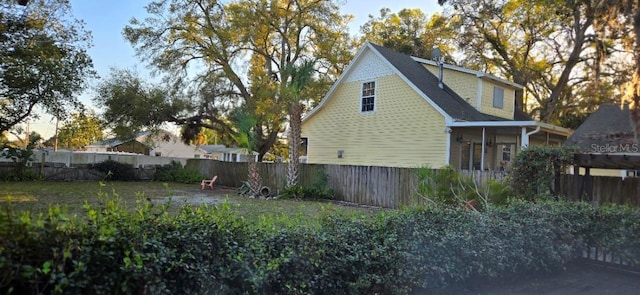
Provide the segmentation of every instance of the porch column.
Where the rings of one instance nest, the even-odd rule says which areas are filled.
[[[522,127],[521,130],[521,150],[522,150],[526,149],[529,143],[529,137],[527,134],[527,132],[526,127]]]
[[[451,147],[452,130],[450,127],[446,127],[445,132],[447,134],[446,137],[446,146],[445,161],[445,165],[450,165],[451,153],[452,152]]]
[[[481,156],[481,161],[480,170],[483,171],[484,171],[485,155],[485,148],[486,142],[485,144],[486,138],[485,140],[486,133],[485,135],[486,129],[484,126],[482,129],[482,137]]]

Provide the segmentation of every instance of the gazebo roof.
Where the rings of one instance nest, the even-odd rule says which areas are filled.
[[[640,120],[640,110],[630,110],[627,103],[623,106],[613,105],[602,105],[581,124],[563,145],[578,148],[581,153],[576,155],[577,166],[593,168],[618,169],[640,170],[640,144],[639,140]]]

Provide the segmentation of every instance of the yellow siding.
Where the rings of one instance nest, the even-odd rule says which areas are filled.
[[[625,170],[615,169],[609,169],[591,168],[590,171],[590,175],[593,176],[602,176],[617,177],[621,177],[622,175],[626,175],[626,171]],[[585,175],[585,168],[581,167],[580,170],[580,175]],[[569,170],[573,173],[573,167]]]
[[[478,78],[475,76],[470,74],[457,71],[450,70],[445,68],[443,72],[443,83],[452,89],[461,97],[471,105],[477,109],[478,85]],[[426,64],[423,64],[423,66],[435,75],[438,76],[438,67]]]
[[[476,75],[445,68],[443,74],[443,82],[476,109],[483,113],[492,115],[508,119],[513,119],[514,105],[515,89],[507,85],[495,83],[488,79],[484,79],[480,80]],[[493,95],[494,85],[504,89],[504,109],[493,108]],[[436,76],[438,75],[438,67],[424,63],[423,66]],[[482,91],[481,105],[478,107],[478,80],[482,81],[481,91]]]
[[[428,164],[437,168],[444,166],[446,162],[446,139],[449,134],[444,131],[444,117],[433,108],[398,76],[392,75],[376,79],[375,113],[360,114],[360,94],[362,81],[343,83],[336,88],[321,110],[303,122],[303,137],[308,137],[308,163],[405,167],[416,167]],[[344,151],[344,158],[337,158],[338,149]]]
[[[515,89],[512,88],[505,85],[500,85],[484,79],[482,87],[482,105],[480,111],[484,113],[500,117],[509,119],[513,119],[514,109],[514,105]],[[499,87],[504,89],[504,101],[502,109],[493,107],[493,95],[495,86]]]

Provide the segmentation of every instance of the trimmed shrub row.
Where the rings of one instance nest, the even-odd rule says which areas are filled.
[[[251,223],[234,215],[226,204],[215,208],[185,208],[177,215],[168,215],[164,209],[144,204],[133,213],[127,213],[116,200],[110,200],[101,208],[86,208],[87,216],[82,220],[70,218],[60,208],[53,208],[47,216],[32,216],[7,210],[0,215],[0,291],[4,293],[127,294],[364,294],[406,294],[421,288],[436,289],[477,279],[496,278],[525,272],[555,270],[579,255],[585,242],[613,248],[637,260],[640,255],[640,210],[617,206],[595,208],[583,203],[552,202],[537,204],[516,202],[504,208],[492,208],[482,213],[440,208],[415,208],[383,213],[372,217],[358,218],[332,214],[313,221],[295,217]]]

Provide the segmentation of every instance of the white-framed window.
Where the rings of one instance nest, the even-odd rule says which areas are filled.
[[[511,162],[512,156],[512,145],[510,144],[503,144],[501,154],[502,152],[501,160],[504,162]]]
[[[373,112],[375,108],[375,81],[370,81],[368,82],[364,82],[362,85],[361,107],[361,111],[362,113]]]
[[[493,107],[496,108],[503,109],[504,107],[504,89],[496,86],[495,88],[494,86],[493,97]]]

